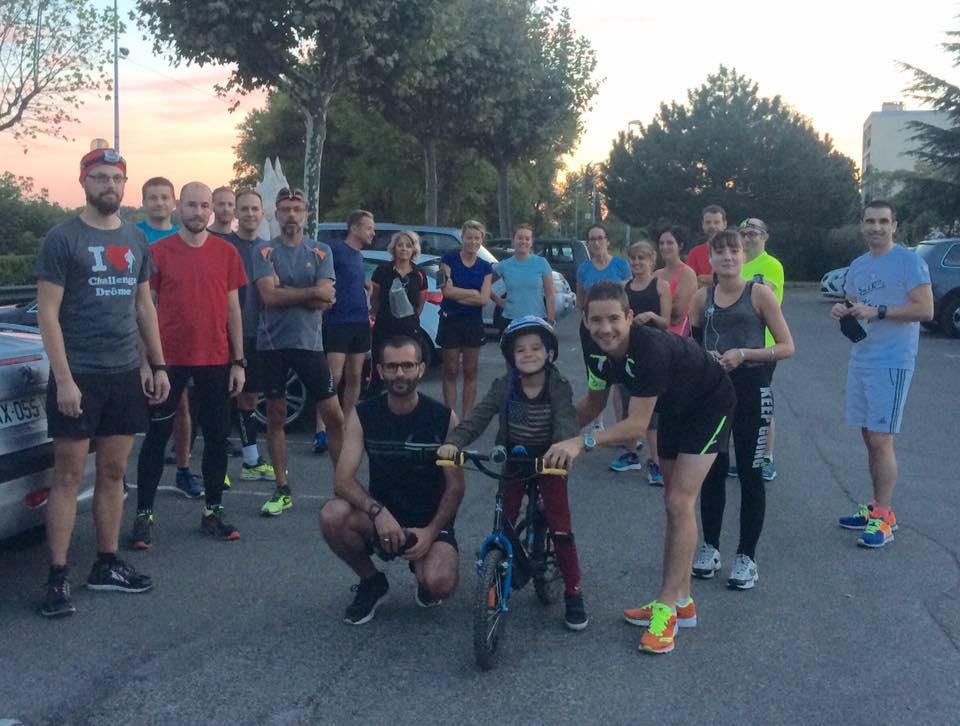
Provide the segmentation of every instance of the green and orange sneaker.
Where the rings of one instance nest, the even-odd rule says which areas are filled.
[[[673,608],[655,600],[651,605],[651,614],[648,628],[642,635],[639,646],[640,651],[656,654],[670,653],[675,647],[675,638],[677,631],[677,611]]]
[[[871,516],[864,530],[857,539],[857,545],[870,548],[880,548],[895,540],[893,532],[897,527],[895,513],[891,510],[887,510],[886,517]],[[876,515],[876,511],[872,514]]]
[[[676,604],[677,622],[677,627],[690,628],[697,626],[697,615],[695,601],[690,596],[685,603],[678,600]],[[650,624],[653,608],[657,601],[653,601],[641,607],[623,610],[624,620],[631,624],[639,626],[646,626]]]

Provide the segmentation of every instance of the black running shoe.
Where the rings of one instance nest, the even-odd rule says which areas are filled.
[[[204,507],[202,511],[201,525],[201,530],[213,536],[222,541],[233,541],[240,539],[240,532],[234,527],[224,522],[223,517],[224,510],[222,506],[216,506],[211,508]]]
[[[436,597],[421,585],[418,585],[417,593],[415,597],[416,604],[420,607],[425,608],[429,608],[437,606],[441,604],[442,600]]]
[[[582,630],[587,627],[589,621],[586,613],[582,595],[565,595],[565,624],[568,629],[576,631]]]
[[[360,581],[359,585],[355,585],[350,589],[356,593],[355,599],[345,611],[344,622],[353,625],[361,625],[373,620],[378,603],[387,593],[389,589],[388,581],[382,572],[377,572],[376,576]]]
[[[114,591],[132,593],[141,593],[152,589],[153,585],[150,577],[136,572],[134,568],[116,557],[112,562],[106,563],[99,560],[94,563],[87,581],[87,589],[103,591]]]
[[[132,548],[138,550],[144,550],[149,549],[152,543],[151,530],[154,523],[154,516],[151,510],[145,510],[143,511],[138,511],[134,519],[131,543]]]
[[[51,574],[48,580],[45,594],[41,602],[40,611],[41,615],[48,618],[55,618],[71,615],[76,611],[71,602],[71,590],[66,567],[60,572],[56,574]]]

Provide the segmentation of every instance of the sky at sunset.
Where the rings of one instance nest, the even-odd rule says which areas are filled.
[[[831,134],[836,146],[860,164],[862,121],[884,101],[906,101],[909,108],[918,106],[902,94],[910,77],[898,69],[896,61],[905,61],[958,83],[959,73],[939,44],[946,40],[945,31],[959,26],[960,2],[944,0],[826,2],[814,0],[799,4],[736,0],[725,4],[696,0],[658,4],[616,0],[566,0],[578,31],[589,38],[598,55],[598,76],[605,79],[586,119],[586,132],[569,162],[571,166],[605,160],[613,138],[633,120],[649,123],[662,101],[685,100],[687,89],[698,86],[723,63],[757,81],[762,96],[778,95],[811,120],[818,132]],[[236,127],[246,111],[263,104],[263,93],[246,99],[238,111],[229,114],[227,102],[216,97],[212,86],[229,75],[225,68],[170,67],[134,30],[120,39],[131,55],[120,64],[121,149],[128,162],[129,185],[125,203],[138,204],[140,184],[149,176],[166,175],[178,185],[195,178],[215,186],[231,180]],[[77,182],[77,162],[94,137],[113,139],[113,102],[93,98],[81,110],[82,122],[66,129],[71,142],[42,138],[29,144],[26,152],[8,133],[0,134],[0,169],[33,178],[37,187],[48,188],[51,199],[68,206],[82,203],[82,192]],[[120,2],[121,14],[133,8],[133,1]]]

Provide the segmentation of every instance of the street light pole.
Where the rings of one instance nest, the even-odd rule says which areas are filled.
[[[119,134],[119,80],[118,76],[119,66],[118,23],[118,0],[114,0],[114,81],[113,88],[114,110],[114,149],[118,152],[120,151]]]

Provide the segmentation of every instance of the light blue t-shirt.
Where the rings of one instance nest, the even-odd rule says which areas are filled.
[[[535,315],[546,319],[543,278],[551,275],[551,269],[545,258],[535,255],[531,255],[522,261],[513,256],[496,264],[493,269],[504,281],[506,288],[506,304],[503,316],[511,320],[527,315]]]
[[[610,280],[621,282],[631,279],[632,275],[628,262],[621,257],[612,257],[610,262],[602,271],[596,268],[593,261],[589,259],[579,265],[576,277],[577,281],[586,291],[596,283],[605,280]]]
[[[917,286],[931,282],[927,263],[914,252],[896,245],[883,256],[875,256],[868,252],[855,259],[848,269],[844,285],[845,293],[870,306],[900,307],[909,303],[908,293]],[[917,352],[920,326],[918,322],[909,323],[885,319],[862,324],[868,336],[851,347],[850,366],[866,368],[890,368],[913,369]]]
[[[179,232],[179,226],[173,225],[169,230],[163,230],[155,228],[149,225],[146,220],[144,220],[136,223],[136,226],[143,231],[150,246],[161,239]]]

